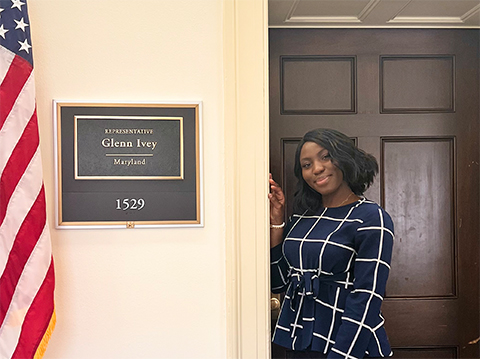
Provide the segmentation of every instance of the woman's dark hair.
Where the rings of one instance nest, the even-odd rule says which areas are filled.
[[[354,194],[358,195],[362,195],[374,181],[374,177],[378,172],[378,165],[376,159],[371,155],[356,147],[352,139],[340,132],[332,129],[325,129],[321,128],[307,132],[297,147],[295,155],[294,173],[298,181],[294,199],[293,208],[295,213],[302,213],[308,210],[314,212],[322,207],[322,198],[321,194],[312,189],[305,181],[302,174],[302,168],[300,162],[300,156],[303,145],[307,142],[313,142],[321,146],[327,150],[331,158],[332,163],[342,171],[344,179]]]

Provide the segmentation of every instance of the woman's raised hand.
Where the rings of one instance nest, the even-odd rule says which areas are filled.
[[[285,197],[283,192],[280,186],[273,179],[271,173],[269,176],[270,192],[268,195],[270,202],[270,225],[280,225],[284,222],[285,214]]]

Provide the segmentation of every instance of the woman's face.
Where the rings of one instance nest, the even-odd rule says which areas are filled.
[[[344,180],[342,171],[333,163],[327,150],[321,146],[314,142],[305,142],[301,150],[300,157],[300,163],[302,170],[302,175],[304,180],[312,189],[321,194],[324,201],[351,192],[347,184]]]

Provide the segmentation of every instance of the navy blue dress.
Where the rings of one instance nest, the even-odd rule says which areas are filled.
[[[364,198],[351,204],[335,208],[323,208],[315,215],[293,215],[285,229],[283,243],[271,249],[271,258],[272,292],[277,293],[286,292],[278,321],[274,331],[273,342],[293,350],[310,350],[322,352],[330,359],[338,358],[351,359],[369,357],[390,357],[392,353],[384,327],[384,319],[380,311],[390,267],[394,235],[393,230],[393,223],[388,213],[377,204]]]

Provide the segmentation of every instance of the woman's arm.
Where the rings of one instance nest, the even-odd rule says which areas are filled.
[[[366,217],[361,227],[357,229],[357,234],[355,238],[355,247],[357,251],[354,269],[354,287],[347,297],[341,325],[335,339],[335,344],[328,355],[328,359],[341,358],[363,358],[368,346],[373,338],[379,353],[389,357],[389,348],[382,348],[380,342],[376,336],[376,331],[383,326],[383,319],[380,311],[390,267],[393,243],[393,224],[389,215],[381,207],[374,208]]]
[[[288,273],[290,268],[283,254],[282,247],[281,243],[275,247],[271,248],[270,254],[271,268],[270,272],[271,276],[271,291],[274,293],[280,293],[285,292],[288,286],[289,282]]]
[[[285,197],[283,192],[281,188],[273,179],[270,173],[269,178],[270,189],[271,191],[268,196],[270,201],[270,246],[271,248],[275,247],[280,244],[283,240],[283,229],[285,214]]]
[[[271,250],[270,254],[271,266],[271,289],[273,293],[280,293],[286,290],[288,283],[287,275],[288,275],[289,266],[283,254],[282,245],[285,229],[285,224],[284,220],[285,216],[285,197],[281,188],[273,179],[271,173],[269,179],[270,189],[271,191],[268,196],[270,201],[270,244]]]

